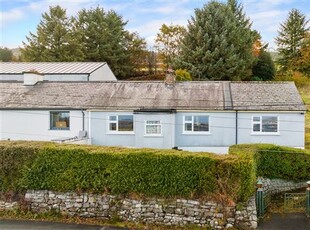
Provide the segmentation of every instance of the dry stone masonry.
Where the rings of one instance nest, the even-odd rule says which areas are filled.
[[[18,206],[18,202],[10,202],[0,201],[0,211],[5,210],[13,210],[17,208]]]
[[[263,185],[263,191],[266,193],[274,194],[284,192],[302,188],[306,188],[307,185],[306,182],[296,182],[280,179],[273,179],[263,178],[259,178],[261,181]]]
[[[142,221],[148,223],[153,223],[169,225],[179,225],[194,224],[200,226],[209,226],[213,229],[219,229],[230,228],[238,226],[242,226],[246,228],[256,228],[257,224],[255,200],[253,196],[240,210],[236,210],[236,205],[225,205],[211,201],[204,201],[180,199],[171,200],[159,199],[146,199],[142,200],[125,198],[120,196],[90,194],[62,193],[43,190],[41,191],[29,191],[25,194],[25,198],[29,205],[30,210],[37,212],[47,212],[52,210],[67,215],[85,217],[94,217],[100,219],[108,219],[117,216],[123,220],[132,221]]]
[[[254,196],[250,198],[248,202],[228,205],[224,205],[218,202],[181,199],[172,200],[151,198],[145,199],[131,199],[121,196],[90,194],[84,193],[80,194],[74,193],[66,193],[54,192],[45,190],[37,191],[29,190],[25,195],[25,199],[28,203],[30,210],[34,212],[42,212],[55,211],[64,215],[86,217],[91,217],[101,219],[108,219],[118,216],[120,219],[134,222],[141,221],[148,223],[153,223],[169,225],[180,225],[193,224],[204,227],[208,226],[214,229],[240,228],[247,229],[256,229],[258,224],[255,200]],[[279,179],[274,179],[260,178],[263,184],[263,191],[269,193],[277,193],[305,187],[305,182],[298,183]],[[11,210],[19,207],[17,202],[6,202],[0,201],[0,210]]]

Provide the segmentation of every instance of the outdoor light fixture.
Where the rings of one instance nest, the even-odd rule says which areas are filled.
[[[262,179],[258,179],[256,186],[259,190],[260,187],[261,189],[263,184],[261,180]],[[310,182],[310,181],[309,180],[309,182]],[[308,182],[307,181],[307,183],[308,183]],[[309,184],[308,185],[309,187]]]

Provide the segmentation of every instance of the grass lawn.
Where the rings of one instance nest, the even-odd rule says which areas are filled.
[[[305,137],[306,141],[306,149],[310,149],[310,84],[306,85],[308,86],[304,86],[299,88],[299,92],[300,92],[303,99],[306,104],[308,104],[307,106],[308,110],[306,116],[306,133]]]

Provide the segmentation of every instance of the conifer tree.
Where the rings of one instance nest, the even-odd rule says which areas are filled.
[[[303,13],[296,9],[292,9],[289,13],[288,17],[285,22],[280,25],[280,29],[276,38],[276,43],[278,46],[278,52],[280,57],[277,61],[281,66],[281,70],[285,71],[293,67],[291,66],[292,60],[297,59],[300,55],[300,50],[302,46],[305,37],[308,30],[309,32],[309,27],[307,27],[307,22],[306,17]]]
[[[274,63],[271,57],[270,53],[263,49],[262,49],[258,56],[258,60],[257,61],[253,67],[253,74],[254,78],[257,78],[257,80],[262,80],[266,81],[269,80],[273,80],[273,79],[275,75],[275,68]]]
[[[249,21],[245,16],[241,5],[237,4],[236,1],[230,1],[226,4],[215,1],[211,1],[202,8],[195,10],[195,16],[191,17],[188,26],[188,30],[181,46],[181,54],[175,61],[175,67],[187,69],[195,79],[216,80],[240,80],[249,79],[251,75],[251,71],[254,60],[252,49],[256,36],[251,30],[251,25]]]
[[[82,35],[82,43],[84,47],[85,61],[103,61],[107,62],[116,76],[122,78],[128,76],[132,70],[132,66],[130,62],[130,54],[126,46],[128,43],[128,32],[124,28],[127,23],[123,21],[122,17],[114,11],[105,12],[103,8],[97,7],[98,8],[88,10],[84,9],[78,12],[76,27],[79,28],[80,32]]]
[[[48,61],[46,62],[78,61],[83,60],[83,54],[81,49],[81,45],[71,27],[71,24],[73,19],[66,16],[66,10],[61,8],[60,6],[49,7],[49,12],[42,14],[42,19],[37,27],[36,34],[30,32],[30,35],[26,37],[28,42],[29,43],[23,42],[25,48],[21,50],[24,60],[29,61]]]

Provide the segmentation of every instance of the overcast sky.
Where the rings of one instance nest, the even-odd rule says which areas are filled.
[[[1,46],[12,48],[22,46],[22,41],[26,41],[26,36],[31,32],[35,33],[38,24],[41,18],[41,14],[48,11],[49,6],[59,5],[67,10],[69,16],[77,14],[75,13],[83,8],[90,9],[88,8],[99,6],[103,7],[106,11],[112,9],[122,16],[125,21],[128,21],[126,28],[131,31],[137,31],[140,35],[146,39],[150,47],[154,44],[154,39],[162,24],[178,24],[186,26],[189,18],[194,15],[194,8],[200,8],[209,1],[205,0],[109,0],[0,0],[0,19],[1,39],[0,37]],[[275,48],[274,39],[277,35],[278,25],[287,18],[288,13],[292,8],[296,8],[302,11],[310,20],[310,0],[238,0],[243,4],[246,14],[253,23],[252,27],[261,33],[264,42],[268,42],[270,48]]]

